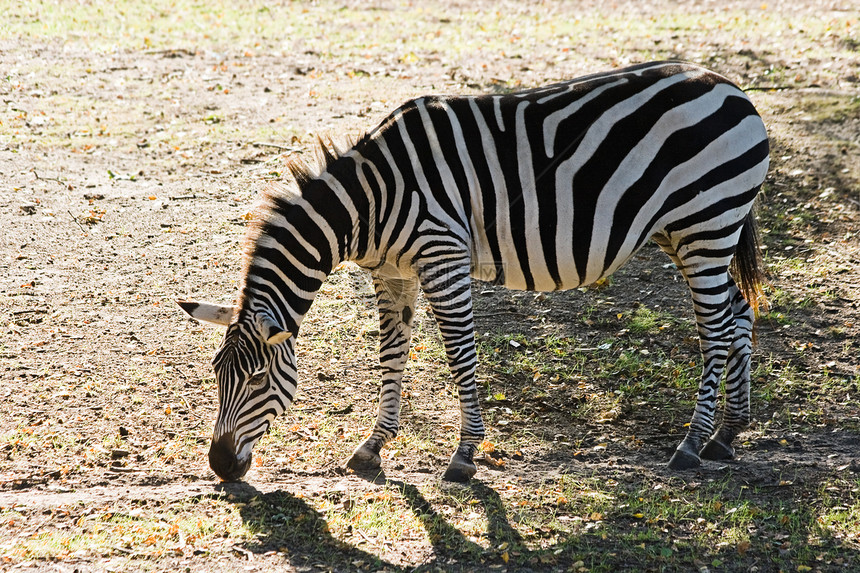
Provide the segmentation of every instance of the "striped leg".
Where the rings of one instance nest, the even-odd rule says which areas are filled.
[[[714,433],[716,402],[721,378],[734,342],[736,325],[733,301],[737,287],[728,272],[728,262],[708,258],[708,254],[718,248],[719,244],[687,244],[681,247],[672,244],[668,238],[661,236],[653,236],[654,241],[670,256],[684,276],[691,291],[703,358],[703,372],[699,387],[696,406],[687,434],[676,450],[669,463],[670,469],[678,470],[696,467],[701,464],[700,453],[705,442]],[[723,241],[731,241],[733,237],[724,237]],[[678,254],[682,248],[684,254]]]
[[[670,469],[687,469],[700,465],[699,453],[704,443],[713,434],[715,422],[716,401],[722,375],[726,365],[730,347],[734,338],[735,322],[726,282],[729,276],[726,267],[719,274],[710,269],[685,272],[692,294],[703,361],[703,371],[698,393],[696,407],[686,436],[669,462]]]
[[[731,444],[735,437],[748,426],[750,419],[750,361],[752,345],[752,333],[754,313],[734,282],[730,278],[730,294],[732,301],[732,309],[736,325],[734,339],[730,348],[727,363],[725,412],[721,426],[705,446],[700,453],[703,458],[714,460],[729,459],[734,457],[734,450]]]
[[[380,450],[389,441],[395,437],[398,431],[401,400],[401,384],[403,371],[408,357],[415,306],[418,290],[418,279],[396,279],[373,277],[380,319],[380,364],[382,368],[382,384],[380,392],[377,420],[370,436],[356,449],[347,463],[348,467],[358,470],[377,469],[381,463]]]
[[[475,379],[476,365],[476,354],[471,294],[471,282],[468,262],[425,269],[421,274],[421,284],[425,295],[432,308],[441,332],[452,377],[458,388],[461,418],[460,442],[443,477],[446,481],[467,482],[477,471],[473,458],[485,435]]]

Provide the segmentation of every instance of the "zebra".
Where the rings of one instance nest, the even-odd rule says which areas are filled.
[[[326,278],[342,261],[352,261],[371,273],[379,315],[379,356],[382,378],[376,423],[346,463],[354,471],[380,468],[380,449],[398,433],[402,374],[407,360],[417,296],[421,289],[436,319],[460,402],[460,439],[442,479],[465,482],[476,474],[474,456],[485,435],[475,377],[477,359],[471,293],[472,278],[516,289],[550,291],[586,286],[615,272],[650,238],[669,255],[690,288],[704,364],[692,420],[668,465],[673,471],[698,467],[702,458],[716,460],[734,457],[733,440],[750,421],[750,361],[754,321],[763,292],[764,277],[753,206],[769,165],[769,145],[764,123],[743,91],[724,77],[694,64],[663,60],[508,94],[422,97],[404,103],[347,150],[331,149],[320,139],[320,166],[294,162],[283,191],[263,193],[256,222],[249,226],[238,305],[233,306],[191,301],[177,301],[191,317],[228,327],[213,362],[218,387],[219,407],[209,454],[210,467],[225,481],[239,480],[249,469],[252,447],[293,400],[297,387],[294,345],[302,320]],[[723,373],[726,379],[722,424],[716,425],[717,398]]]

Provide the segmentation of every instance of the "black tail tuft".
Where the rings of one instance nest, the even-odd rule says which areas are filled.
[[[747,215],[742,228],[736,252],[731,264],[731,273],[742,294],[758,318],[760,309],[767,311],[768,305],[763,289],[767,281],[760,248],[760,241],[753,208]]]

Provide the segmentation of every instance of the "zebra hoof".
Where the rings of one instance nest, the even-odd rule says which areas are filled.
[[[472,460],[474,451],[472,446],[460,446],[451,458],[449,465],[442,479],[446,481],[464,483],[468,482],[477,472],[477,468],[475,464]]]
[[[378,453],[363,446],[360,446],[352,455],[347,462],[347,467],[356,471],[364,471],[376,469],[381,466],[381,457]]]
[[[477,468],[474,463],[468,464],[455,464],[452,462],[447,469],[443,476],[443,480],[452,482],[465,483],[469,481],[477,472]]]
[[[669,469],[676,471],[691,469],[701,466],[701,461],[700,456],[678,448],[673,455],[668,464]]]
[[[711,439],[702,449],[700,452],[700,456],[705,459],[716,461],[730,459],[734,459],[734,448],[716,439]]]

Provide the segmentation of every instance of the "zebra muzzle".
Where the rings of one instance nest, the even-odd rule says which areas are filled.
[[[240,460],[236,453],[236,449],[232,433],[223,435],[216,440],[212,441],[209,452],[209,461],[211,469],[224,481],[237,481],[248,471],[251,461],[250,454],[246,459]]]

